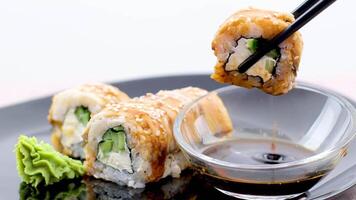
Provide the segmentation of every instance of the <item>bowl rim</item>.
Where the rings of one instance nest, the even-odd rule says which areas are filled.
[[[349,114],[350,118],[345,131],[347,137],[345,137],[333,147],[324,151],[309,157],[303,159],[290,162],[271,165],[263,165],[241,164],[233,163],[213,158],[203,154],[193,149],[190,145],[186,143],[182,135],[179,127],[180,127],[184,118],[185,113],[193,106],[202,99],[208,96],[213,93],[219,93],[230,90],[242,87],[231,85],[216,89],[211,91],[188,104],[180,111],[174,123],[173,130],[174,139],[183,152],[185,152],[190,156],[201,161],[210,165],[216,165],[227,168],[243,169],[248,170],[266,170],[287,168],[296,167],[319,161],[328,157],[341,150],[349,144],[356,135],[356,110],[349,100],[345,98],[337,92],[323,87],[318,85],[299,81],[295,84],[295,88],[306,90],[317,93],[332,98],[345,108]]]

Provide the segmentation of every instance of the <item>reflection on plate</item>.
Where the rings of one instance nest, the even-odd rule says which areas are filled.
[[[29,184],[22,182],[19,187],[19,194],[20,200],[49,200],[56,199],[54,200],[65,199],[74,199],[83,200],[87,199],[87,189],[85,185],[86,184],[83,184],[81,180],[71,180],[69,181],[64,181],[45,187],[41,186],[37,188],[33,187]]]
[[[72,200],[76,199],[81,200],[112,200],[116,199],[125,200],[137,199],[142,200],[155,200],[178,199],[200,200],[209,199],[216,199],[227,200],[232,198],[221,193],[212,186],[207,183],[204,178],[197,173],[190,170],[186,170],[182,174],[181,178],[166,178],[156,183],[149,184],[144,188],[136,189],[118,185],[114,183],[96,179],[90,177],[86,177],[82,180],[73,180],[63,181],[59,183],[45,187],[40,185],[37,189],[22,182],[19,186],[19,195],[21,200]],[[356,168],[353,166],[339,175],[328,181],[318,185],[304,194],[297,197],[296,200],[306,198],[312,200],[325,199],[336,195],[354,185],[356,180]]]
[[[220,194],[213,188],[205,184],[202,181],[197,174],[187,169],[182,175],[181,178],[167,178],[157,183],[149,184],[144,189],[136,189],[118,185],[114,183],[86,177],[82,180],[63,181],[59,183],[45,187],[33,188],[32,186],[21,183],[19,187],[20,200],[37,199],[68,199],[66,200],[78,199],[82,200],[87,199],[114,199],[129,200],[134,199],[147,200],[180,199],[205,199],[209,197],[220,198],[225,199],[225,196]]]

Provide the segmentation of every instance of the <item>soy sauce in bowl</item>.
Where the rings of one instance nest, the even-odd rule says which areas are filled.
[[[231,163],[238,163],[252,165],[273,165],[291,162],[304,159],[312,156],[316,153],[300,145],[291,142],[271,139],[247,139],[241,138],[213,144],[207,146],[202,150],[202,154],[206,155],[212,158]],[[291,175],[289,170],[284,172],[290,174],[283,174],[283,171],[279,171],[277,176],[271,172],[270,176],[272,177],[269,182],[261,181],[250,181],[253,180],[258,180],[259,173],[255,173],[255,177],[249,177],[249,179],[235,179],[231,180],[227,179],[216,178],[210,175],[205,175],[205,180],[215,187],[224,191],[229,191],[241,194],[255,195],[276,196],[295,194],[299,194],[308,190],[316,184],[330,170],[324,170],[322,171],[316,171],[293,180],[283,180],[284,175],[287,177]],[[219,173],[224,173],[223,171],[219,171]]]
[[[225,87],[211,92],[186,106],[178,116],[174,128],[174,138],[194,168],[202,173],[216,189],[228,195],[244,199],[280,199],[293,198],[305,192],[331,171],[345,155],[345,151],[356,132],[356,111],[353,105],[343,97],[332,91],[308,84],[298,83],[292,91],[285,95],[276,97],[262,93],[256,90],[248,90],[237,87]],[[224,116],[219,112],[209,111],[212,109],[203,109],[206,102],[216,98],[217,96],[226,109]],[[227,130],[227,121],[231,120],[232,128]]]

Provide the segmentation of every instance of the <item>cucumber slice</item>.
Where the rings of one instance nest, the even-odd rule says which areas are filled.
[[[113,131],[111,130],[113,129],[109,129],[104,133],[103,137],[103,140],[112,140],[115,136],[113,135],[117,134]]]
[[[102,156],[104,156],[105,157],[108,153],[113,152],[120,152],[125,150],[126,142],[126,138],[124,129],[122,126],[118,126],[109,129],[105,132],[102,138],[102,140],[99,144],[98,149],[99,147],[99,154],[101,151]]]
[[[116,132],[123,131],[124,131],[124,127],[120,126],[115,126],[117,127],[113,127],[112,130]]]
[[[111,140],[106,140],[108,141],[103,141],[99,143],[99,155],[103,156],[101,157],[106,157],[108,154],[109,153],[112,151],[113,145],[113,141]]]
[[[119,134],[118,132],[118,141],[117,139],[118,143],[117,146],[119,151],[124,151],[125,149],[125,145],[126,141],[125,134],[124,132],[120,132]]]
[[[270,57],[274,59],[277,59],[280,55],[280,54],[277,49],[274,49],[272,50],[266,54],[266,56]]]
[[[125,150],[125,146],[126,142],[125,137],[125,133],[123,132],[118,132],[117,134],[116,132],[114,139],[113,137],[114,144],[113,148],[113,152],[120,152]]]
[[[270,73],[272,73],[274,69],[274,67],[276,63],[276,61],[272,59],[267,59],[265,63],[265,69]]]
[[[256,39],[247,39],[246,43],[246,47],[250,50],[251,53],[253,53],[257,50],[258,46],[258,40]]]
[[[78,106],[80,107],[76,107],[74,114],[75,114],[77,118],[80,122],[81,123],[85,126],[86,126],[90,119],[90,114],[91,114],[88,108],[83,106]]]

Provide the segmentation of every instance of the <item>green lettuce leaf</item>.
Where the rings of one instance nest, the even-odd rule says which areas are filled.
[[[35,187],[36,187],[41,183],[48,185],[58,182],[64,179],[71,179],[79,177],[84,174],[84,167],[81,161],[72,159],[67,156],[61,154],[53,149],[53,147],[43,142],[44,141],[38,142],[35,137],[29,137],[21,135],[18,139],[15,149],[16,154],[17,166],[18,173],[25,183],[30,184]]]

